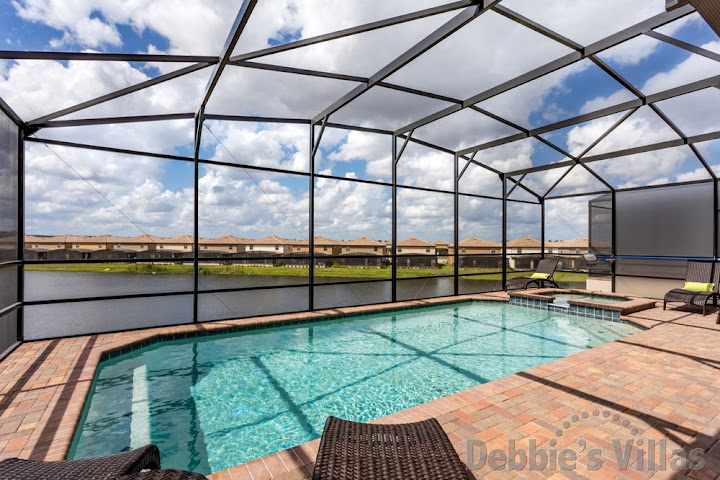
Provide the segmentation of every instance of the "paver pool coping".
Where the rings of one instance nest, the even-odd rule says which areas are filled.
[[[595,407],[623,415],[647,437],[669,438],[672,445],[696,445],[704,449],[711,458],[704,478],[714,478],[720,471],[716,457],[720,457],[720,328],[714,324],[714,315],[702,316],[681,308],[666,310],[655,308],[623,317],[650,330],[394,414],[379,421],[393,422],[412,421],[432,416],[439,419],[461,456],[465,459],[465,441],[469,438],[484,440],[490,447],[514,439],[522,443],[533,435],[540,444],[548,440],[565,419]],[[389,305],[376,306],[193,325],[25,343],[0,363],[0,458],[16,456],[40,459],[63,459],[68,450],[97,366],[103,354],[164,335],[173,335],[288,321],[298,321],[385,310]],[[317,440],[213,475],[212,479],[307,478],[312,468]],[[559,440],[570,445],[582,433],[588,444],[612,448],[608,439],[624,427],[613,423],[581,425],[580,421]],[[569,478],[649,478],[648,472],[621,471],[617,464],[609,459],[600,471],[589,475],[582,465],[571,475],[559,472]],[[477,300],[507,301],[507,294],[498,293],[408,302],[390,305],[395,309]],[[509,478],[511,471],[492,472],[486,468],[477,472],[486,478]],[[556,471],[522,471],[523,478],[552,476]],[[672,471],[654,473],[655,478],[671,478]]]

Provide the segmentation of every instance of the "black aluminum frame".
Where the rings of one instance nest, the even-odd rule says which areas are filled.
[[[454,270],[451,276],[413,277],[422,278],[454,277],[454,294],[459,293],[459,277],[478,274],[461,274],[459,267],[459,201],[462,196],[502,201],[502,283],[507,281],[507,202],[540,205],[541,256],[545,257],[545,209],[547,200],[611,193],[613,201],[613,254],[615,250],[615,193],[634,189],[615,189],[588,165],[594,162],[684,145],[688,145],[709,174],[710,179],[670,184],[675,185],[714,182],[716,213],[718,178],[696,147],[696,143],[720,138],[720,131],[688,137],[655,104],[664,100],[704,89],[720,86],[720,75],[650,95],[644,95],[597,57],[599,53],[643,34],[713,60],[720,61],[720,55],[661,34],[656,29],[695,11],[690,4],[678,6],[584,47],[502,5],[500,0],[463,0],[243,54],[232,55],[258,0],[244,0],[219,56],[188,56],[168,55],[0,51],[1,59],[67,60],[189,63],[186,67],[127,88],[24,122],[0,97],[0,109],[21,127],[19,185],[20,194],[18,240],[18,302],[11,307],[18,312],[18,340],[22,342],[22,306],[59,303],[64,300],[24,301],[24,265],[65,263],[69,261],[30,261],[24,259],[24,141],[194,163],[194,211],[193,291],[65,299],[69,302],[193,294],[193,321],[198,322],[198,294],[243,291],[258,289],[309,287],[309,309],[314,310],[314,287],[349,283],[392,282],[392,302],[397,300],[397,276],[397,197],[399,188],[454,195]],[[361,280],[352,282],[314,283],[314,268],[309,268],[308,284],[234,289],[204,290],[199,288],[199,264],[214,259],[201,257],[199,250],[199,168],[200,164],[223,166],[309,177],[309,252],[307,258],[311,267],[315,264],[314,235],[314,191],[316,178],[372,184],[392,188],[392,208],[391,279]],[[478,94],[462,100],[386,82],[388,77],[487,11],[492,11],[575,51]],[[526,129],[480,108],[476,104],[584,59],[591,60],[638,98],[631,101],[532,129]],[[309,119],[221,115],[207,113],[205,109],[223,72],[227,68],[257,69],[357,82],[357,87]],[[266,56],[459,10],[454,17],[369,78],[276,65],[253,61]],[[200,158],[200,146],[204,122],[211,120],[241,122],[308,124],[310,143],[309,172],[303,172],[235,163],[221,162]],[[195,142],[193,158],[38,138],[36,133],[46,128],[173,120],[194,119]],[[392,166],[391,183],[315,173],[314,159],[326,127],[386,135],[391,138]],[[65,116],[209,67],[212,72],[200,105],[194,113],[186,113],[63,120]],[[376,86],[448,102],[453,105],[392,131],[331,122],[332,114]],[[518,130],[517,134],[455,151],[413,137],[415,130],[464,109],[468,108]],[[677,140],[586,157],[592,148],[645,104],[679,135]],[[454,184],[452,191],[398,184],[397,165],[410,141],[453,156]],[[532,137],[564,155],[569,160],[513,171],[501,172],[474,159],[479,151]],[[540,136],[548,132],[625,111],[622,118],[580,155],[574,156]],[[498,175],[502,183],[502,197],[461,192],[458,183],[471,163]],[[552,192],[572,170],[580,166],[602,183],[606,190],[550,196]],[[556,168],[568,169],[548,191],[541,196],[523,183],[527,174]],[[508,198],[519,188],[530,194],[536,201]],[[718,214],[714,216],[714,255],[717,259]],[[112,262],[152,262],[146,259],[112,260]],[[316,139],[316,126],[321,128]]]

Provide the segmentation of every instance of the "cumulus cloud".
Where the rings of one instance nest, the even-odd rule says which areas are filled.
[[[140,50],[155,53],[218,55],[239,6],[239,1],[122,0],[61,2],[56,0],[14,0],[14,7],[22,20],[43,23],[59,32],[47,38],[48,47],[127,51],[129,43],[121,34],[129,28],[139,35],[149,31],[167,40],[163,47],[145,43]],[[389,81],[463,99],[566,54],[569,49],[490,11],[395,74]],[[207,167],[200,170],[202,236],[274,234],[297,238],[307,234],[307,177],[284,176],[234,168]],[[62,156],[144,230],[158,235],[177,235],[192,232],[192,174],[175,162],[60,148]],[[0,63],[0,95],[27,120],[139,82],[182,66],[169,64],[133,65],[121,62],[43,62],[22,61]],[[27,208],[29,233],[61,233],[71,225],[82,233],[138,234],[128,220],[42,145],[28,145]],[[311,118],[357,85],[353,82],[308,77],[228,66],[209,105],[208,113]],[[444,3],[438,0],[339,3],[331,0],[275,0],[260,2],[234,53],[245,52]],[[448,14],[259,60],[359,75],[369,74],[456,13]],[[224,147],[205,131],[202,153],[206,159],[307,172],[308,126],[209,122]],[[369,237],[388,238],[390,199],[387,187],[319,179],[315,187],[318,234],[339,238]],[[642,1],[629,10],[625,1],[519,2],[508,0],[504,4],[584,44],[662,11],[661,0]],[[185,155],[192,144],[192,120],[40,131],[45,137]],[[328,129],[316,162],[319,171],[359,178],[388,181],[390,174],[390,140],[384,136]],[[194,112],[211,70],[205,70],[75,114],[74,118],[134,114]],[[392,129],[449,105],[445,102],[376,87],[331,120]],[[587,69],[585,61],[486,103],[520,124],[527,125],[532,112],[542,111],[546,122],[569,115],[568,107],[546,99],[565,90],[569,79]],[[468,109],[416,132],[416,136],[453,149],[466,147],[514,133],[513,129]],[[452,239],[452,197],[402,189],[402,236],[437,234],[438,239]],[[397,169],[401,184],[452,190],[452,156],[410,144]],[[481,152],[476,159],[504,172],[532,166],[536,149],[532,141],[522,141]],[[466,197],[467,206],[461,226],[468,236],[489,236],[497,230],[497,204],[490,200]],[[687,61],[647,81],[647,89],[659,89],[714,72],[703,62]],[[470,194],[499,195],[498,176],[473,165],[467,169],[461,188]],[[678,171],[683,159],[668,154],[651,166],[657,174],[637,181],[652,182],[695,175],[695,168]],[[513,211],[513,236],[534,236],[539,216],[534,206],[518,206]],[[608,127],[599,121],[570,132],[567,143],[574,154]],[[630,50],[617,49],[609,53],[615,61],[631,65],[651,56],[657,50],[648,42]],[[654,139],[653,124],[636,120],[627,133],[605,146],[612,149],[632,138]],[[621,92],[587,101],[580,112],[623,100]],[[586,178],[572,174],[562,186],[567,192],[582,188]],[[546,188],[558,177],[554,171],[537,178],[536,185]],[[704,47],[718,50],[714,42]]]
[[[369,179],[382,181],[390,181],[392,174],[391,144],[388,136],[372,134],[356,131],[350,131],[338,142],[334,143],[339,146],[327,156],[328,164],[331,165],[336,162],[365,162],[364,169]],[[356,175],[366,177],[360,172],[352,172]],[[320,162],[322,167],[322,158]]]
[[[577,238],[588,238],[588,201],[594,197],[575,197],[547,201],[545,214],[546,224],[546,229],[545,236],[548,241],[553,241]],[[568,218],[572,218],[573,222],[568,222]]]

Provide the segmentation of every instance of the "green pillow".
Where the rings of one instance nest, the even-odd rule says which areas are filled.
[[[712,292],[715,283],[688,282],[686,282],[683,288],[685,290],[705,292]]]
[[[530,278],[535,279],[547,279],[549,276],[549,274],[545,273],[533,273],[530,277]]]

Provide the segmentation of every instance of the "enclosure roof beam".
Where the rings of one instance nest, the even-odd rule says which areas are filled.
[[[270,64],[258,62],[244,61],[239,61],[235,62],[231,62],[230,65],[247,68],[286,73],[323,78],[355,82],[358,83],[367,82],[368,78],[366,77],[319,71],[315,70]]]
[[[516,182],[514,179],[508,179],[515,182],[515,183],[508,192],[506,196],[506,198],[510,197],[517,187],[520,186],[522,181],[523,181],[527,174],[523,174]]]
[[[584,48],[583,46],[540,24],[500,4],[493,6],[493,11],[542,35],[564,45],[565,46],[574,50],[582,52]]]
[[[644,153],[687,145],[693,145],[699,142],[717,139],[720,139],[720,131],[689,137],[686,139],[680,139],[656,143],[639,147],[635,147],[612,152],[595,155],[584,159],[585,163],[590,163],[614,158]]]
[[[218,57],[214,56],[175,55],[161,54],[140,54],[118,53],[76,52],[55,52],[33,51],[18,51],[0,50],[0,59],[25,60],[45,60],[68,61],[110,61],[131,62],[154,63],[201,63],[212,64],[218,62]]]
[[[127,155],[141,156],[171,160],[186,161],[190,162],[194,161],[193,157],[188,157],[139,151],[135,150],[80,143],[49,139],[42,138],[34,136],[26,136],[25,141],[29,142],[60,146],[64,147],[98,151],[110,153],[117,153]]]
[[[633,100],[599,110],[574,117],[538,128],[529,131],[527,135],[518,134],[506,137],[501,139],[460,150],[456,153],[460,155],[468,154],[477,150],[484,150],[499,145],[523,139],[529,137],[534,137],[552,131],[606,116],[611,114],[618,113],[639,107],[645,104],[651,104],[718,85],[720,82],[720,75],[718,75],[678,87],[663,91],[646,97],[645,101],[639,99]]]
[[[652,30],[645,32],[645,35],[655,39],[675,46],[681,48],[698,55],[720,62],[720,54],[671,37]]]
[[[622,85],[644,102],[648,101],[645,96],[640,90],[636,88],[621,75],[600,59],[594,56],[590,56],[591,60]],[[681,129],[654,103],[650,103],[649,106],[677,135],[685,141],[687,141],[687,137]],[[704,158],[696,148],[691,146],[693,151],[700,162],[713,179],[717,178],[714,172]]]
[[[244,0],[239,10],[232,27],[220,54],[218,63],[216,63],[213,71],[210,76],[201,102],[198,109],[198,114],[204,110],[219,80],[222,73],[229,62],[233,51],[243,31],[249,20],[258,0]]]
[[[0,97],[0,110],[7,116],[19,127],[23,128],[25,127],[25,123],[9,105]]]
[[[602,190],[600,191],[588,192],[567,194],[548,197],[544,200],[550,200],[581,197],[600,195],[608,193],[608,190]]]
[[[669,12],[664,12],[628,28],[607,37],[584,48],[580,51],[576,51],[508,81],[465,100],[461,108],[476,104],[548,74],[577,62],[590,55],[595,54],[638,36],[648,31],[683,17],[693,12],[694,8],[690,4]],[[403,133],[411,129],[420,127],[459,110],[455,105],[453,110],[446,109],[430,115],[396,130],[396,134]]]
[[[33,125],[34,129],[51,128],[58,128],[78,126],[106,125],[108,124],[135,123],[157,121],[179,120],[190,119],[194,118],[194,113],[177,113],[175,114],[141,115],[137,116],[106,117],[83,119],[59,120],[55,120]]]
[[[271,64],[247,61],[239,61],[231,63],[233,66],[256,69],[301,75],[362,83],[368,83],[370,78],[366,77],[329,72]],[[377,86],[404,92],[455,104],[461,104],[462,100],[409,87],[394,84],[386,82],[378,82]]]
[[[604,160],[616,158],[671,148],[686,145],[693,147],[695,143],[713,140],[720,139],[720,131],[719,131],[688,137],[687,140],[679,139],[642,146],[625,149],[586,157],[583,158],[583,164],[592,163]],[[537,166],[508,172],[506,175],[511,176],[516,176],[525,173],[539,172],[572,165],[575,161],[566,161],[550,164]]]
[[[550,194],[573,169],[575,166],[580,165],[583,167],[592,175],[612,191],[613,187],[594,171],[585,164],[583,157],[617,128],[638,110],[636,108],[622,117],[593,142],[582,151],[577,157],[571,156],[575,161],[575,164],[571,165],[569,169],[557,180],[543,196],[543,200],[547,198]]]
[[[317,123],[326,117],[334,113],[366,92],[375,85],[382,81],[466,25],[479,16],[500,0],[482,0],[481,5],[473,5],[467,8],[413,46],[370,77],[368,82],[360,85],[325,109],[313,118],[313,123]],[[400,133],[405,133],[412,129],[408,129]]]
[[[55,112],[35,119],[27,123],[31,126],[37,127],[57,118],[71,114],[121,97],[162,83],[206,68],[210,64],[204,64],[198,63],[173,72],[168,73],[135,85],[130,86],[110,93]]]
[[[425,18],[432,16],[449,12],[467,7],[477,2],[474,0],[463,0],[418,11],[365,24],[340,30],[263,49],[234,56],[230,58],[231,63],[247,60],[283,52],[312,45],[342,38],[387,27]]]

